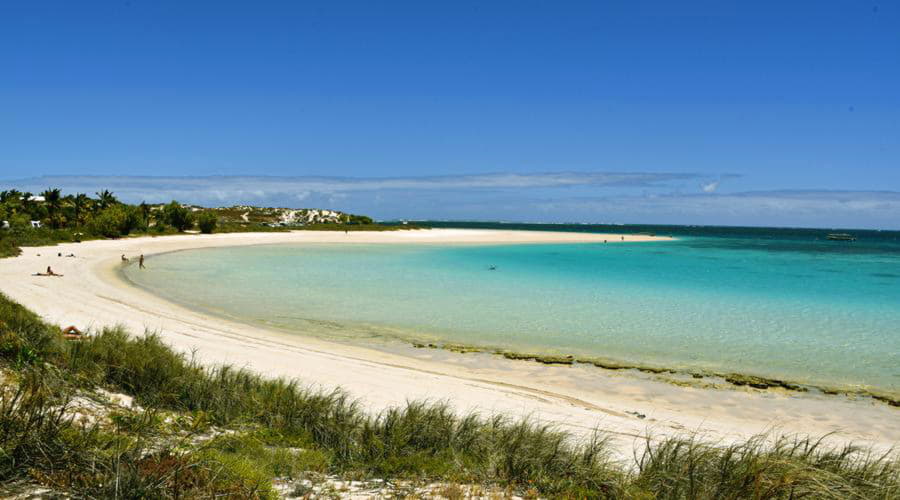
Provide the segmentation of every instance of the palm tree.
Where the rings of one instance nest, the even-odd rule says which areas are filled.
[[[45,206],[46,205],[52,228],[58,228],[60,225],[60,212],[62,196],[60,188],[51,189],[49,188],[40,194],[44,197]]]
[[[35,210],[36,206],[36,202],[32,198],[34,193],[28,192],[24,192],[21,196],[21,205],[22,211],[26,213],[29,217],[33,217]]]
[[[75,222],[76,226],[81,224],[81,217],[83,213],[88,206],[90,202],[90,198],[84,193],[79,193],[75,195],[72,201],[73,206],[74,210],[74,214]]]
[[[22,201],[21,192],[14,189],[0,193],[0,203],[2,203],[6,206],[8,214],[11,216],[19,212],[22,206]]]
[[[108,190],[104,190],[101,192],[96,192],[98,199],[98,208],[102,210],[111,206],[119,203],[118,199]]]
[[[149,224],[150,219],[151,207],[143,200],[139,206],[142,216],[144,220],[145,224]]]
[[[13,189],[0,193],[0,202],[10,202],[14,203],[18,205],[21,204],[22,198],[22,194],[20,191]]]

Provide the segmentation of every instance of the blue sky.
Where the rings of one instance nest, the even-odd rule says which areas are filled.
[[[900,4],[856,1],[738,2],[500,2],[133,2],[6,1],[0,8],[0,186],[42,189],[50,185],[90,191],[111,186],[130,201],[172,199],[210,204],[250,203],[329,207],[369,213],[381,218],[449,218],[554,221],[900,227]]]

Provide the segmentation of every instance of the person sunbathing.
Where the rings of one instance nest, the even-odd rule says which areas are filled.
[[[64,275],[56,273],[52,270],[51,266],[48,266],[46,272],[44,273],[35,273],[34,276],[52,276],[61,277]]]

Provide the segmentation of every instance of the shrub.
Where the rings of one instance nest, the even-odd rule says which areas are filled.
[[[193,225],[193,216],[190,210],[184,207],[179,203],[174,200],[162,208],[162,218],[166,223],[180,232],[190,229]]]
[[[88,225],[88,230],[95,235],[110,238],[115,238],[123,235],[123,229],[128,229],[128,220],[126,212],[121,206],[115,205],[103,210],[92,219]]]
[[[124,217],[122,223],[119,228],[122,235],[126,235],[135,230],[142,231],[146,231],[147,227],[147,222],[140,207],[131,205],[126,205],[124,208]]]
[[[201,232],[205,234],[209,234],[213,233],[216,228],[217,224],[217,218],[215,214],[211,212],[204,212],[199,215],[197,223],[199,228]]]
[[[103,210],[95,217],[91,221],[88,226],[89,231],[97,235],[112,238],[120,236],[125,236],[136,230],[146,230],[146,222],[141,211],[138,207],[117,204],[109,207]]]
[[[359,215],[352,215],[352,214],[348,216],[346,223],[354,225],[370,225],[374,223],[373,219],[367,216]]]
[[[31,229],[30,218],[27,214],[18,213],[10,217],[9,221],[11,229],[20,231],[22,230]]]

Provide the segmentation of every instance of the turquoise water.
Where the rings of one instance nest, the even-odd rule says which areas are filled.
[[[313,335],[363,342],[369,337],[464,343],[519,350],[585,355],[634,363],[754,374],[819,385],[862,386],[900,393],[900,254],[889,245],[880,251],[860,251],[868,246],[847,247],[848,243],[774,241],[756,245],[733,238],[683,237],[675,241],[644,243],[476,246],[349,245],[263,246],[185,251],[149,258],[147,272],[128,267],[125,274],[134,282],[172,300],[213,313]]]

